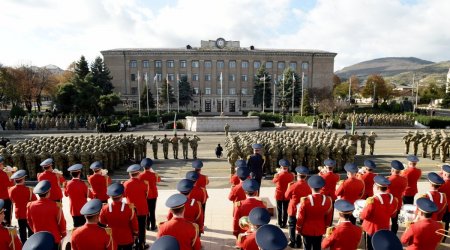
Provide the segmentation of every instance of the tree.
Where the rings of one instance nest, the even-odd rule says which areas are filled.
[[[179,82],[178,81],[179,87],[179,100],[180,106],[186,107],[193,99],[192,98],[193,90],[190,85],[190,84],[187,80],[187,76],[182,76]]]
[[[440,85],[439,87],[435,81],[429,83],[426,87],[420,88],[419,86],[419,88],[420,103],[429,103],[433,100],[436,99],[440,99],[444,97],[445,95],[445,85]]]
[[[333,74],[333,89],[340,84],[341,84],[342,81],[341,81],[340,77],[335,74]]]
[[[102,95],[101,95],[98,101],[98,105],[100,109],[100,114],[104,115],[104,116],[108,115],[112,115],[114,112],[114,106],[115,106],[122,103],[122,102],[119,95],[116,93],[110,93],[112,94]]]
[[[89,68],[88,63],[83,55],[82,55],[79,61],[75,63],[75,77],[77,77],[81,79],[83,79],[87,76],[89,72]]]
[[[379,97],[385,100],[389,97],[390,93],[389,94],[389,89],[384,79],[381,75],[375,74],[371,74],[367,79],[366,84],[361,93],[363,97],[367,98],[371,97],[378,101]]]
[[[59,85],[57,90],[56,95],[54,102],[56,103],[57,107],[58,110],[64,113],[69,113],[75,111],[74,109],[75,97],[76,99],[78,93],[74,84],[69,82],[70,83],[66,83]]]
[[[303,116],[307,116],[311,112],[312,108],[310,102],[309,92],[307,88],[306,87],[304,91],[303,106]]]
[[[155,101],[152,94],[150,89],[147,89],[147,86],[144,86],[144,90],[142,91],[140,99],[141,99],[141,108],[142,106],[145,110],[147,107],[147,93],[148,95],[148,101],[149,109],[152,109],[156,107],[155,105]]]
[[[344,82],[335,86],[333,90],[333,96],[342,99],[346,99],[348,96],[349,83],[348,82]]]
[[[170,84],[167,80],[165,80],[161,87],[161,90],[159,95],[159,99],[160,105],[168,104],[167,103],[169,99],[169,101],[170,105],[171,104],[176,102],[176,98],[175,98],[172,86]]]
[[[56,90],[57,80],[54,74],[53,74],[47,69],[43,68],[39,68],[38,71],[38,80],[35,85],[35,95],[34,97],[38,111],[39,112],[41,111],[42,101],[42,94],[45,93],[48,95],[52,96],[55,92]]]
[[[265,108],[269,108],[270,107],[272,102],[271,83],[272,82],[271,77],[268,72],[267,73],[264,63],[258,70],[258,71],[255,78],[254,79],[254,87],[255,91],[253,97],[253,103],[256,107],[263,104],[263,99],[264,97],[264,102]]]
[[[287,110],[292,107],[292,94],[294,94],[294,106],[298,106],[300,104],[301,96],[301,87],[300,83],[301,79],[291,68],[286,68],[283,73],[283,79],[281,83],[278,87],[277,93],[279,94],[280,106],[283,106],[283,102],[286,109]]]
[[[111,94],[114,87],[113,86],[111,80],[114,78],[110,75],[110,71],[104,63],[101,57],[97,57],[94,62],[91,66],[92,81],[94,85],[100,88],[101,92],[102,95],[106,95]]]

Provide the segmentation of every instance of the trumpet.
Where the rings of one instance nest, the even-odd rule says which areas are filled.
[[[325,237],[329,237],[334,232],[335,228],[334,226],[331,226],[326,229]]]
[[[439,229],[435,231],[435,233],[442,236],[447,237],[450,231],[442,229]]]
[[[104,176],[106,176],[108,174],[108,170],[106,169],[102,169],[101,171],[101,175]]]
[[[250,223],[249,218],[248,216],[244,216],[239,219],[239,227],[244,230],[246,231],[250,229]]]

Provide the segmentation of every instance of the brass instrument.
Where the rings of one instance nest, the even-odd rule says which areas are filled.
[[[239,227],[244,230],[246,231],[250,229],[250,223],[249,218],[248,216],[244,216],[239,219]]]
[[[108,170],[106,169],[102,169],[101,171],[101,175],[104,176],[106,176],[108,174]]]
[[[406,230],[405,231],[408,229],[409,229],[409,228],[413,223],[414,225],[414,221],[407,221],[406,220],[405,225]]]
[[[331,226],[326,229],[325,237],[329,237],[334,232],[335,228],[334,226]]]
[[[442,229],[439,229],[435,231],[435,233],[442,236],[447,237],[450,231]]]
[[[11,177],[13,173],[14,173],[18,170],[17,167],[15,167],[7,166],[3,168],[3,171],[9,176],[7,177]]]
[[[404,204],[401,208],[398,217],[398,222],[401,224],[405,224],[405,226],[409,223],[407,222],[412,222],[416,220],[417,218],[416,212],[417,208],[415,205],[409,204]]]

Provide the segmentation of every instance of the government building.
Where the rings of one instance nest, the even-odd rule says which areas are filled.
[[[243,111],[260,110],[261,106],[257,107],[253,106],[254,78],[262,64],[266,66],[266,70],[271,76],[272,80],[271,84],[273,93],[274,84],[281,84],[283,72],[288,66],[300,76],[304,74],[303,87],[310,89],[321,89],[328,90],[331,94],[335,53],[317,50],[283,49],[261,49],[253,46],[247,47],[241,47],[239,41],[228,41],[222,38],[215,40],[201,41],[201,47],[195,47],[188,45],[184,48],[141,48],[114,49],[101,51],[106,65],[110,70],[113,78],[114,91],[120,93],[123,101],[134,108],[137,108],[138,92],[143,91],[146,83],[143,76],[147,73],[147,82],[154,99],[156,100],[156,89],[160,88],[167,79],[174,90],[175,97],[177,98],[177,76],[181,77],[185,76],[193,89],[193,100],[185,109],[214,114],[221,112],[221,100],[223,100],[223,113],[228,114],[238,114]],[[170,110],[177,110],[177,102],[170,104]],[[160,109],[166,111],[168,106],[163,104]],[[282,107],[276,106],[277,111]],[[222,74],[222,88],[220,79]],[[147,107],[141,107],[144,111]]]

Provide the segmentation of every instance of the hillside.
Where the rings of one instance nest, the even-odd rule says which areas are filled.
[[[361,79],[365,79],[368,75],[376,73],[380,74],[384,76],[392,76],[401,73],[416,70],[425,66],[433,65],[435,62],[428,61],[413,57],[389,57],[385,58],[380,58],[362,62],[346,67],[339,71],[335,72],[341,79],[348,79],[350,76],[355,75]]]

